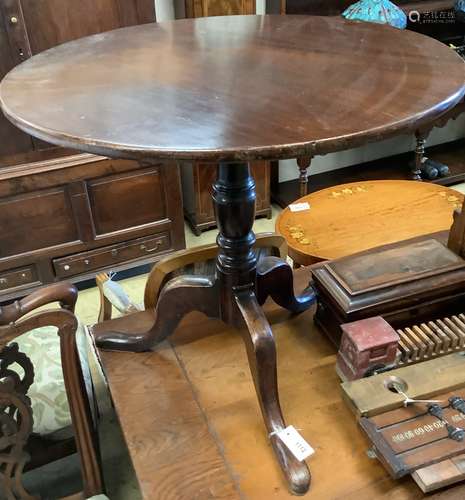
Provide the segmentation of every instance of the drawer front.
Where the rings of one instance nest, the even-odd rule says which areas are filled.
[[[118,244],[53,260],[55,272],[58,278],[65,278],[76,275],[81,274],[97,269],[106,267],[125,262],[149,257],[170,249],[171,245],[169,233],[163,233],[156,236],[145,237],[136,239],[129,242]]]
[[[20,287],[29,286],[33,284],[38,284],[39,281],[35,267],[31,266],[25,267],[7,271],[0,274],[0,291],[2,292],[11,289]]]

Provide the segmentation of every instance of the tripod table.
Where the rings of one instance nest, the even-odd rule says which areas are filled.
[[[173,21],[121,29],[64,44],[31,58],[8,74],[0,86],[0,102],[6,116],[21,129],[48,142],[102,155],[146,161],[152,159],[171,161],[194,160],[219,162],[218,177],[213,186],[213,198],[219,230],[216,276],[174,278],[162,290],[150,329],[132,337],[116,331],[99,339],[99,346],[110,349],[144,351],[171,334],[183,316],[194,309],[242,329],[257,394],[270,440],[290,488],[295,494],[305,494],[312,478],[305,462],[298,462],[274,433],[285,427],[278,399],[275,346],[272,333],[260,306],[269,296],[282,306],[297,313],[309,307],[316,297],[309,286],[300,296],[294,296],[292,271],[285,262],[271,256],[257,264],[252,228],[255,206],[255,186],[247,163],[252,160],[307,157],[360,144],[411,131],[438,118],[459,101],[465,93],[465,66],[458,54],[436,41],[412,32],[402,32],[392,28],[327,17],[285,16],[234,16]]]

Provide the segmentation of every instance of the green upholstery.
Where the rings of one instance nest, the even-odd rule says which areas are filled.
[[[31,400],[34,420],[33,432],[40,435],[55,436],[61,440],[64,436],[60,431],[66,429],[71,435],[71,417],[66,393],[61,365],[60,342],[56,327],[48,326],[29,331],[13,340],[19,345],[19,350],[29,357],[34,367],[34,381],[27,394]],[[80,324],[76,334],[81,363],[88,394],[92,394],[92,382],[89,371],[103,377],[91,338],[86,327]]]

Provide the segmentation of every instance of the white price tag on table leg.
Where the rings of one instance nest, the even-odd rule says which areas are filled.
[[[310,206],[308,202],[300,202],[302,203],[298,203],[290,204],[289,207],[290,211],[293,212],[297,212],[307,210],[311,209],[310,208]]]
[[[276,435],[286,446],[296,458],[297,460],[302,461],[306,458],[314,454],[314,449],[310,446],[293,426],[289,424],[289,426],[276,433]]]

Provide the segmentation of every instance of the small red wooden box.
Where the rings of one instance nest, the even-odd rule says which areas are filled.
[[[397,348],[399,337],[395,331],[381,316],[377,316],[341,325],[342,333],[341,343],[337,358],[337,370],[340,377],[344,380],[354,380],[363,377],[369,369],[373,369],[377,367],[393,365],[395,363]]]

